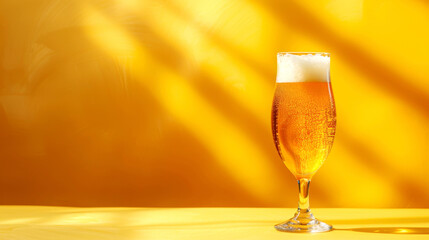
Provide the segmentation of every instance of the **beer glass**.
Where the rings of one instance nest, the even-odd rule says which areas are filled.
[[[323,232],[332,230],[332,226],[316,219],[310,211],[309,204],[309,186],[312,177],[321,166],[327,157],[333,144],[336,126],[336,113],[330,78],[330,53],[306,53],[286,52],[277,54],[277,73],[276,86],[272,109],[272,129],[275,145],[280,156],[286,167],[290,170],[297,180],[299,188],[299,195],[298,208],[293,218],[283,223],[275,225],[276,230],[291,232]]]

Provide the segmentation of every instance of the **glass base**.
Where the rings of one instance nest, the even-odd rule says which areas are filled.
[[[299,208],[294,217],[285,222],[275,225],[275,228],[280,231],[289,232],[307,233],[326,232],[332,230],[332,225],[322,222],[315,218],[312,213],[308,210],[299,210]]]

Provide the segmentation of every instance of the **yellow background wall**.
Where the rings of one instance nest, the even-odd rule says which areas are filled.
[[[297,184],[276,153],[270,131],[270,112],[276,72],[276,53],[282,51],[319,51],[331,53],[331,76],[337,108],[338,127],[335,143],[329,158],[313,179],[311,193],[312,207],[429,207],[429,82],[429,3],[419,0],[384,0],[376,1],[354,0],[293,1],[165,0],[158,1],[140,0],[20,0],[14,1],[0,0],[0,204],[36,204],[90,206],[238,206],[295,207],[297,200]]]

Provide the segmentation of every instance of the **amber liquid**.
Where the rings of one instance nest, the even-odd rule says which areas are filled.
[[[297,179],[305,178],[310,179],[321,166],[326,159],[331,149],[334,139],[336,124],[336,114],[331,85],[329,82],[290,82],[285,83],[277,83],[272,110],[272,128],[275,144],[280,156],[284,163]]]

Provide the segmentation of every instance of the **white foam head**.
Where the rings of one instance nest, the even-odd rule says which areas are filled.
[[[297,54],[291,53],[277,53],[277,80],[275,80],[279,83],[284,82],[330,82],[330,58],[329,54],[325,53],[301,53]]]

